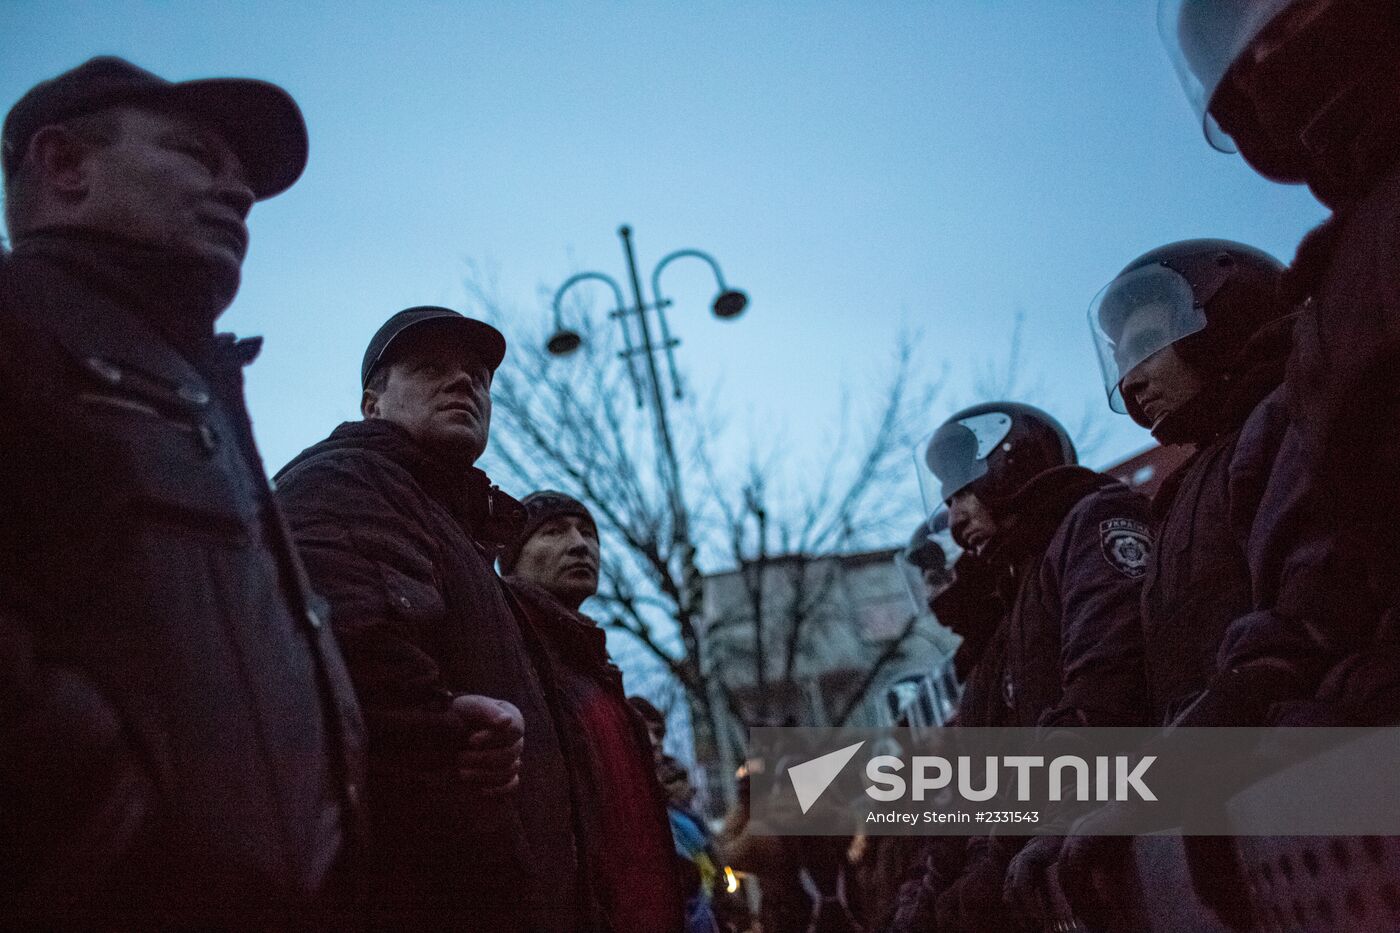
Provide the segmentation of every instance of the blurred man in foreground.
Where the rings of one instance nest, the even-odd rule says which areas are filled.
[[[0,483],[0,672],[0,814],[0,917],[39,926],[277,921],[328,909],[327,887],[359,827],[362,728],[345,670],[266,483],[244,403],[242,369],[256,357],[260,342],[214,333],[214,323],[235,296],[248,243],[247,216],[254,203],[291,187],[306,163],[307,141],[300,111],[284,90],[261,81],[224,79],[171,83],[118,58],[98,58],[31,89],[10,111],[2,129],[7,223],[14,250],[0,262]]]
[[[1254,590],[1252,611],[1233,623],[1224,641],[1219,671],[1195,717],[1196,725],[1263,725],[1278,721],[1324,726],[1400,722],[1400,447],[1400,401],[1394,374],[1400,370],[1400,139],[1400,8],[1388,0],[1271,0],[1252,3],[1161,0],[1159,24],[1179,73],[1215,147],[1239,152],[1262,176],[1284,183],[1305,183],[1334,215],[1305,239],[1281,284],[1285,304],[1300,306],[1284,388],[1288,424],[1248,544]]]

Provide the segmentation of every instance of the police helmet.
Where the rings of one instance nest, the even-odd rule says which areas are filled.
[[[1152,425],[1133,399],[1124,397],[1120,388],[1129,372],[1166,346],[1175,346],[1179,355],[1212,385],[1230,380],[1246,343],[1255,332],[1287,311],[1278,296],[1278,284],[1285,267],[1270,254],[1245,244],[1221,239],[1192,239],[1161,246],[1133,260],[1093,299],[1088,315],[1110,407],[1148,428]]]
[[[1299,0],[1158,0],[1158,29],[1189,101],[1201,120],[1207,140],[1219,151],[1230,153],[1237,151],[1234,141],[1219,125],[1211,112],[1213,98],[1228,71],[1255,38],[1280,14]]]
[[[1032,480],[1049,469],[1077,463],[1077,455],[1067,432],[1052,416],[1032,406],[1013,402],[992,402],[972,406],[951,416],[919,446],[920,484],[928,512],[966,487],[971,489],[983,503],[992,508],[1011,500]]]
[[[1186,94],[1203,123],[1208,141],[1222,152],[1241,152],[1252,166],[1267,178],[1286,183],[1307,182],[1327,201],[1317,184],[1329,184],[1326,173],[1318,177],[1316,160],[1357,130],[1357,110],[1388,110],[1392,99],[1376,89],[1396,79],[1394,47],[1400,32],[1400,14],[1393,0],[1159,0],[1158,27]],[[1247,99],[1242,83],[1268,90],[1268,100]],[[1231,72],[1246,67],[1254,74],[1247,82],[1230,81]]]

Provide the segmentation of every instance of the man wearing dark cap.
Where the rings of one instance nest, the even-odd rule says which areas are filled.
[[[491,566],[500,548],[516,537],[525,512],[473,465],[487,446],[491,411],[490,382],[505,353],[505,340],[495,328],[442,307],[416,307],[394,314],[371,339],[361,370],[363,420],[345,423],[283,467],[275,482],[315,588],[330,602],[333,623],[364,713],[369,735],[369,796],[375,843],[367,858],[367,895],[378,918],[391,926],[413,921],[480,924],[481,929],[570,930],[585,925],[574,826],[573,787],[550,699],[554,689],[546,662]]]
[[[288,189],[305,167],[307,135],[298,108],[284,90],[261,81],[225,79],[171,83],[117,58],[98,58],[31,89],[7,114],[1,135],[10,253],[0,258],[0,653],[0,926],[215,924],[255,916],[267,923],[326,907],[327,886],[358,828],[362,727],[346,672],[264,478],[243,397],[242,370],[257,354],[259,342],[215,333],[214,322],[234,297],[248,241],[246,218],[253,203]]]
[[[581,813],[590,880],[611,929],[642,933],[679,930],[683,923],[680,883],[676,873],[665,798],[657,778],[647,726],[625,696],[621,674],[609,657],[602,629],[578,608],[598,590],[600,554],[597,527],[587,507],[562,491],[536,491],[521,501],[526,513],[523,529],[500,556],[501,571],[546,650],[558,678],[563,718],[570,738],[569,755],[581,777],[588,805]]]

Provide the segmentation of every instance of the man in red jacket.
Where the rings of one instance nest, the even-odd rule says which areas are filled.
[[[501,554],[501,569],[550,659],[559,688],[562,725],[571,742],[570,754],[583,776],[581,792],[593,805],[582,809],[582,851],[593,857],[586,867],[610,928],[620,931],[674,931],[682,927],[682,906],[664,797],[656,778],[651,743],[644,723],[627,700],[620,673],[608,655],[603,631],[578,607],[597,592],[600,556],[597,527],[585,505],[563,493],[548,490],[533,493],[523,500],[527,518],[520,536]]]

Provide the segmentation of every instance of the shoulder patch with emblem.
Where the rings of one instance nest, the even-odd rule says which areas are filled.
[[[1147,524],[1131,519],[1117,518],[1100,522],[1102,551],[1109,564],[1129,578],[1136,579],[1145,575],[1152,548],[1152,541]]]

